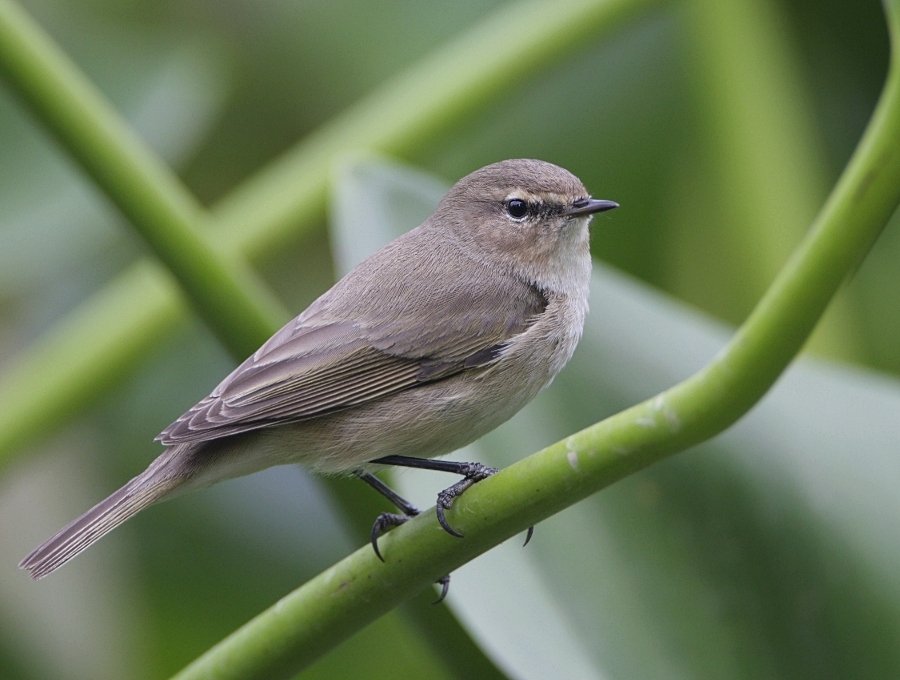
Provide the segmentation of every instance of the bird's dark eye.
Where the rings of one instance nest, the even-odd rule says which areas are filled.
[[[509,215],[514,218],[519,219],[525,216],[528,211],[528,205],[524,200],[518,199],[511,199],[506,203],[506,208]]]

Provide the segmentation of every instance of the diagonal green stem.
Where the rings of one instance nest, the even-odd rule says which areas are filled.
[[[887,84],[866,133],[806,238],[728,346],[696,375],[656,397],[582,431],[523,460],[469,490],[453,507],[451,523],[466,536],[462,541],[443,533],[432,513],[425,513],[380,539],[386,565],[379,562],[368,545],[328,569],[241,628],[177,675],[178,680],[287,677],[303,668],[328,649],[434,581],[506,539],[625,476],[721,432],[750,409],[774,383],[805,342],[833,295],[866,255],[900,201],[900,0],[887,2],[893,53]]]
[[[203,318],[236,358],[244,359],[280,326],[279,321],[286,316],[264,285],[235,257],[228,257],[200,228],[206,217],[205,211],[174,175],[133,133],[97,90],[31,19],[10,0],[0,0],[0,73],[63,146],[130,221],[184,289],[196,313]]]
[[[285,157],[247,182],[213,209],[213,221],[226,256],[258,256],[311,229],[324,212],[327,181],[334,158],[348,149],[371,149],[401,156],[444,131],[449,125],[508,91],[514,85],[543,70],[558,59],[654,4],[659,0],[570,0],[564,3],[526,0],[502,7],[481,24],[382,87],[288,152]],[[156,264],[144,261],[126,271],[18,358],[0,381],[0,465],[86,407],[147,356],[157,343],[151,342],[187,319],[185,300],[179,296],[170,276]],[[160,177],[160,191],[173,193],[172,202],[196,218],[196,207],[172,178]],[[7,24],[17,25],[21,18],[6,0],[0,2]],[[266,338],[239,343],[250,345],[239,357],[246,357]],[[77,329],[78,348],[72,348],[71,329]],[[0,68],[21,69],[28,65],[13,64]],[[471,64],[470,69],[452,68],[460,63]],[[157,165],[148,174],[163,172]],[[17,52],[5,52],[13,61]],[[234,310],[218,310],[227,316]]]

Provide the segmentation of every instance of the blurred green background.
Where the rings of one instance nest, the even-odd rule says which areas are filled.
[[[672,460],[583,504],[581,514],[538,527],[534,589],[510,597],[492,631],[483,631],[463,600],[453,607],[512,677],[528,674],[504,660],[504,640],[530,619],[515,608],[532,599],[562,610],[577,634],[584,677],[896,677],[900,672],[900,606],[896,574],[883,570],[899,541],[872,518],[900,516],[890,488],[874,494],[868,483],[896,479],[897,430],[876,431],[871,414],[896,407],[900,364],[900,224],[897,217],[834,305],[810,345],[810,352],[862,368],[817,373],[784,404],[784,419]],[[593,228],[594,256],[725,323],[740,323],[803,233],[848,158],[874,107],[887,68],[888,46],[881,6],[876,0],[687,0],[659,3],[508,90],[402,160],[449,182],[487,163],[510,157],[538,157],[569,168],[598,197],[617,200],[623,207]],[[271,471],[179,499],[150,510],[43,583],[31,583],[14,565],[33,546],[140,470],[159,452],[152,437],[211,389],[234,364],[197,321],[169,336],[90,410],[0,471],[0,678],[160,678],[170,675],[243,622],[356,546],[324,492],[298,469]],[[497,2],[185,2],[26,2],[25,6],[207,206],[382,83],[489,16]],[[0,378],[21,352],[146,250],[106,201],[0,83]],[[659,334],[623,376],[583,373],[603,362],[603,353],[579,355],[585,369],[542,402],[541,417],[554,420],[531,437],[495,436],[487,445],[524,455],[559,436],[664,387],[686,370],[671,355],[723,330],[661,301],[654,313],[698,332]],[[329,654],[306,677],[430,678],[453,677],[407,620],[391,615]],[[319,228],[254,263],[294,313],[333,283],[336,271],[324,217]],[[848,438],[838,453],[870,467],[854,481],[818,440],[784,434],[793,419],[825,433],[829,424],[800,409],[812,396],[833,400]],[[746,462],[765,449],[764,461],[801,461],[789,473]],[[549,565],[551,549],[585,553]],[[370,204],[349,189],[330,199]],[[594,409],[592,398],[606,389],[614,393]],[[615,545],[615,557],[589,552]],[[619,326],[597,328],[613,339]],[[851,545],[848,534],[872,538]]]

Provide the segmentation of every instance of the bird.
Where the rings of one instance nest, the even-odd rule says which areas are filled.
[[[274,335],[196,404],[155,437],[166,448],[147,469],[33,550],[19,565],[35,579],[45,577],[140,511],[160,501],[228,479],[278,465],[299,463],[323,475],[355,475],[394,502],[400,513],[381,513],[372,527],[372,546],[380,559],[377,538],[385,530],[420,512],[373,474],[388,465],[456,472],[463,479],[438,495],[435,513],[446,532],[459,537],[444,513],[468,487],[498,470],[479,464],[433,459],[465,446],[510,418],[552,381],[573,354],[585,322],[591,266],[588,226],[592,215],[618,207],[616,202],[592,198],[578,177],[556,165],[535,159],[510,159],[488,165],[463,177],[450,189],[430,218],[367,258]]]

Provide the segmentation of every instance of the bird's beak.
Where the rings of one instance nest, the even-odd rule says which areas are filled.
[[[580,217],[610,210],[619,207],[619,204],[613,201],[593,199],[581,199],[577,200],[573,203],[572,207],[561,214],[567,217]]]

